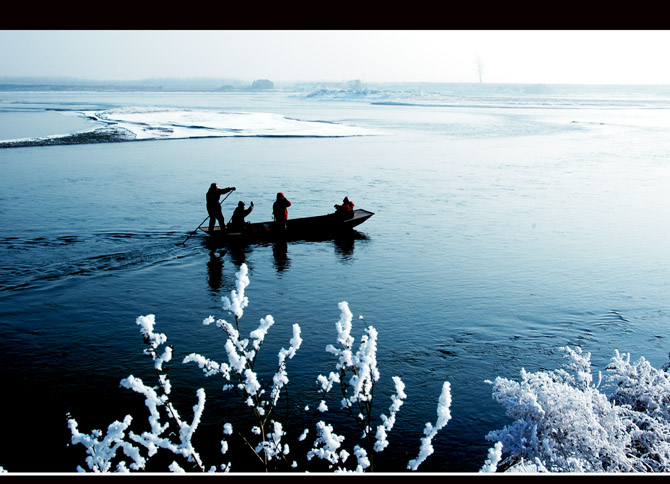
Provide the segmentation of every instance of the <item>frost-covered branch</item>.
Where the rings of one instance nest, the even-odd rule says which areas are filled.
[[[150,412],[150,420],[151,432],[144,432],[140,435],[130,431],[129,437],[134,441],[149,449],[149,457],[153,456],[160,447],[184,457],[190,462],[194,462],[202,472],[204,469],[199,456],[192,445],[191,440],[200,422],[205,402],[205,393],[202,388],[197,391],[198,402],[193,408],[194,417],[191,424],[184,423],[175,409],[165,395],[159,396],[152,387],[147,387],[140,379],[131,376],[121,381],[121,385],[145,396],[145,403]],[[178,428],[179,443],[172,442],[169,438],[161,436],[169,427],[169,422],[161,425],[159,407],[165,406]]]
[[[245,295],[245,289],[250,283],[248,275],[248,268],[246,264],[242,264],[239,271],[236,275],[236,290],[231,291],[231,297],[229,298],[225,296],[222,297],[223,305],[223,309],[232,312],[238,319],[242,317],[244,308],[248,306],[248,299]]]
[[[279,353],[277,370],[267,384],[263,380],[254,369],[255,360],[268,332],[275,322],[271,315],[261,318],[258,327],[250,332],[248,339],[240,339],[240,320],[243,315],[243,310],[248,304],[248,298],[244,295],[249,283],[247,264],[242,264],[237,274],[236,290],[231,291],[231,297],[222,297],[223,309],[232,312],[235,317],[235,327],[223,320],[217,320],[216,325],[224,330],[226,337],[224,345],[228,362],[217,362],[196,353],[189,354],[183,359],[183,363],[196,363],[203,371],[206,376],[221,375],[225,381],[224,390],[233,388],[252,411],[257,424],[250,434],[259,436],[258,441],[253,445],[251,435],[240,435],[248,446],[256,455],[268,470],[269,461],[278,458],[285,459],[289,452],[289,446],[282,443],[283,432],[281,423],[270,419],[285,387],[289,381],[285,363],[294,357],[302,343],[300,327],[297,323],[292,326],[293,333],[288,349],[282,348]],[[202,322],[208,326],[216,320],[211,316]],[[265,396],[269,389],[269,397]]]
[[[138,470],[145,468],[146,460],[141,456],[138,448],[125,441],[125,434],[132,420],[131,416],[127,415],[122,422],[116,421],[109,425],[107,432],[103,435],[102,430],[93,430],[91,434],[84,434],[79,432],[77,421],[70,417],[67,422],[72,434],[72,443],[85,445],[87,455],[86,463],[90,471],[97,473],[110,472],[118,450],[122,450],[125,455],[133,459],[129,469]],[[119,461],[116,467],[116,472],[128,472],[126,461]],[[78,467],[78,472],[86,472],[82,467]]]
[[[493,448],[490,448],[489,451],[488,456],[483,466],[480,470],[480,472],[485,473],[492,473],[496,472],[498,463],[500,462],[502,454],[502,443],[496,442]]]
[[[173,348],[167,345],[160,354],[159,348],[167,343],[167,338],[165,334],[154,332],[155,315],[139,316],[136,320],[145,342],[150,347],[143,352],[152,358],[159,382],[157,387],[146,386],[142,380],[131,375],[121,381],[121,386],[142,394],[145,398],[145,404],[149,411],[149,422],[150,430],[139,435],[132,431],[128,432],[128,438],[148,451],[147,458],[140,456],[139,448],[126,441],[126,432],[132,420],[132,416],[126,416],[123,422],[116,421],[108,427],[107,433],[101,441],[102,434],[101,430],[94,430],[90,435],[79,433],[77,421],[70,417],[68,423],[72,436],[72,443],[84,445],[88,454],[87,463],[90,471],[97,472],[109,472],[117,451],[121,449],[128,456],[133,458],[134,462],[130,465],[130,469],[137,470],[145,468],[147,459],[156,454],[159,448],[166,449],[194,463],[202,472],[204,469],[199,456],[191,444],[192,438],[200,422],[205,402],[205,393],[202,388],[197,391],[198,402],[193,408],[194,417],[190,425],[184,422],[170,400],[171,385],[163,364],[171,361]],[[179,442],[175,443],[163,435],[170,428],[170,422],[161,423],[161,408],[165,408],[168,415],[178,429]],[[120,472],[127,471],[125,461],[120,461],[115,469]],[[180,468],[175,462],[173,469]]]
[[[438,418],[434,426],[429,422],[425,424],[424,435],[426,436],[421,439],[421,445],[419,455],[408,463],[408,469],[413,470],[417,470],[418,466],[429,456],[435,451],[432,445],[432,440],[436,435],[438,431],[444,427],[451,418],[450,408],[451,404],[451,394],[449,382],[444,382],[438,404],[437,412]]]
[[[391,396],[392,404],[389,409],[389,416],[382,414],[381,417],[383,424],[379,425],[377,428],[376,440],[374,448],[375,452],[381,452],[387,447],[389,443],[386,438],[389,431],[391,431],[395,423],[396,415],[406,396],[404,392],[405,385],[399,377],[394,376],[393,379],[396,389],[396,394]]]
[[[357,460],[356,473],[373,468],[373,452],[383,452],[389,444],[387,438],[395,423],[397,414],[406,396],[404,392],[405,385],[398,376],[392,377],[396,393],[391,396],[392,403],[389,409],[389,415],[380,414],[381,424],[373,430],[373,412],[372,407],[375,383],[380,379],[376,356],[378,334],[374,327],[368,326],[361,337],[358,350],[354,352],[355,339],[351,333],[353,316],[347,302],[339,302],[340,317],[335,325],[337,333],[336,345],[328,344],[325,350],[338,358],[335,366],[336,372],[331,372],[327,375],[318,375],[316,382],[323,399],[316,409],[323,414],[329,410],[326,401],[327,394],[338,384],[342,395],[341,407],[349,413],[363,432],[362,437],[364,445],[355,445],[351,451]],[[345,436],[332,437],[334,433],[332,427],[321,420],[316,425],[317,437],[309,454],[309,458],[316,456],[333,464],[339,463],[343,464],[350,454],[343,449],[336,453]],[[339,467],[339,472],[347,469]],[[307,428],[302,437],[307,435]]]

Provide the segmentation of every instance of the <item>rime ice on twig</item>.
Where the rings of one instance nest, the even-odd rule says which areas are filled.
[[[72,443],[85,445],[88,456],[86,460],[89,469],[95,473],[108,472],[112,469],[112,461],[116,456],[118,450],[122,450],[127,456],[134,459],[129,468],[135,470],[143,469],[146,463],[145,459],[140,454],[138,448],[124,440],[126,431],[130,425],[132,417],[127,415],[122,422],[116,421],[110,424],[104,437],[100,430],[94,430],[90,435],[79,433],[78,424],[74,418],[68,418],[68,425],[72,434]],[[119,472],[128,472],[125,461],[120,461],[115,469]],[[78,472],[87,472],[81,467],[77,467]]]
[[[248,299],[245,295],[245,288],[249,285],[250,281],[248,277],[248,269],[246,264],[242,264],[240,270],[237,274],[236,286],[236,290],[231,291],[231,298],[224,296],[222,297],[223,305],[223,309],[231,311],[237,318],[241,318],[243,314],[243,310],[248,304]]]
[[[488,457],[483,466],[480,470],[480,472],[485,473],[492,473],[496,472],[498,463],[500,462],[502,451],[502,443],[496,442],[493,448],[489,448]]]
[[[154,456],[160,447],[182,456],[202,470],[200,457],[191,444],[191,440],[200,422],[205,402],[205,394],[203,388],[197,391],[198,402],[193,408],[194,416],[190,425],[183,421],[169,399],[171,385],[163,366],[172,359],[172,348],[167,346],[160,355],[158,349],[167,342],[167,336],[161,333],[154,333],[155,315],[139,316],[136,320],[145,341],[150,347],[143,352],[152,358],[162,392],[160,395],[156,387],[150,387],[144,384],[142,380],[131,375],[120,382],[122,386],[145,396],[145,406],[149,409],[149,418],[150,430],[139,435],[131,431],[127,438],[148,449],[148,457]],[[127,416],[123,422],[115,422],[109,426],[107,433],[101,441],[102,431],[94,430],[90,436],[79,432],[76,420],[70,418],[68,424],[72,434],[72,443],[84,445],[88,454],[87,463],[92,472],[109,472],[117,451],[121,449],[127,456],[132,457],[134,461],[129,468],[133,470],[139,470],[144,468],[147,460],[139,454],[139,448],[125,441],[125,433],[133,417]],[[175,443],[162,435],[169,429],[169,422],[161,423],[160,408],[165,408],[169,417],[177,424],[179,441]],[[125,461],[120,461],[115,469],[119,472],[127,472]],[[79,471],[85,471],[80,466]]]
[[[215,324],[225,332],[226,338],[224,345],[228,361],[220,363],[195,353],[189,354],[183,359],[184,363],[194,362],[201,368],[206,376],[220,374],[226,382],[223,389],[235,389],[252,411],[258,424],[252,429],[252,434],[259,436],[258,444],[252,445],[245,437],[245,441],[267,468],[269,461],[276,458],[284,458],[290,451],[289,446],[282,443],[283,431],[281,423],[271,418],[282,391],[289,381],[286,369],[286,361],[293,358],[302,343],[300,327],[296,323],[292,327],[293,332],[288,349],[282,348],[278,355],[278,367],[268,387],[263,384],[262,380],[253,368],[256,357],[270,328],[275,324],[274,318],[270,315],[260,319],[259,326],[249,333],[249,339],[240,339],[239,322],[243,314],[243,310],[248,304],[248,299],[245,295],[245,290],[249,283],[247,264],[242,264],[237,274],[236,290],[231,291],[231,297],[222,297],[223,308],[235,314],[235,327],[223,320],[217,320]],[[203,324],[208,325],[214,322],[214,317],[204,319]],[[264,396],[269,388],[269,399]],[[222,444],[222,450],[228,446]]]
[[[377,452],[381,452],[387,447],[389,443],[386,439],[387,433],[391,431],[395,422],[397,412],[403,403],[403,399],[407,397],[404,391],[404,384],[399,377],[394,376],[393,379],[396,389],[396,394],[391,396],[392,404],[389,409],[389,416],[382,414],[381,417],[383,424],[378,426],[377,429],[376,440],[374,450]]]
[[[332,464],[336,464],[346,455],[339,452],[338,451],[345,437],[334,434],[332,425],[320,421],[316,424],[317,438],[312,449],[308,452],[307,457],[309,461],[315,456],[328,461]]]
[[[357,461],[356,471],[361,472],[373,466],[369,452],[382,452],[389,444],[387,436],[393,427],[397,413],[405,398],[404,385],[399,377],[393,376],[396,392],[391,398],[392,403],[389,409],[389,417],[381,413],[382,424],[377,426],[373,442],[372,427],[372,403],[375,383],[379,380],[380,376],[377,366],[376,354],[377,348],[377,332],[374,327],[368,326],[361,338],[359,349],[354,353],[353,348],[356,339],[351,335],[353,316],[346,301],[339,302],[340,318],[336,323],[338,348],[330,343],[325,350],[337,357],[336,372],[330,372],[328,376],[318,375],[317,384],[323,396],[332,390],[334,384],[339,382],[343,396],[340,406],[350,412],[363,431],[363,437],[367,447],[357,445],[352,449]],[[317,423],[317,436],[312,450],[308,455],[310,459],[315,456],[335,464],[338,457],[342,463],[350,453],[334,452],[335,443],[341,442],[344,438],[333,440],[328,438],[332,433],[332,427],[321,421]],[[324,399],[316,409],[323,413],[329,410]],[[306,429],[301,438],[307,435]]]
[[[441,395],[439,401],[437,410],[438,418],[434,427],[430,422],[426,423],[424,431],[425,437],[421,439],[421,445],[420,452],[416,459],[411,460],[408,464],[408,469],[416,470],[421,463],[430,455],[434,452],[432,445],[432,440],[440,429],[444,427],[451,418],[450,410],[451,400],[450,386],[449,382],[444,382]]]
[[[202,388],[197,391],[198,402],[193,408],[193,419],[190,425],[183,421],[176,410],[171,404],[165,395],[159,396],[152,387],[147,387],[140,379],[131,376],[121,381],[121,385],[144,395],[146,405],[150,412],[150,418],[151,432],[143,432],[140,436],[131,431],[129,436],[134,441],[141,444],[149,449],[149,456],[153,456],[159,448],[164,448],[176,454],[181,455],[191,462],[195,462],[198,467],[202,469],[202,465],[198,454],[193,447],[191,440],[200,422],[205,402],[205,393]],[[157,409],[161,406],[165,406],[179,428],[179,444],[172,442],[169,437],[162,437],[163,433],[169,428],[169,423],[160,424],[160,413]]]

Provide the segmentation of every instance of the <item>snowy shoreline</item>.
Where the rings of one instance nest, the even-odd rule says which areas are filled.
[[[226,137],[320,137],[326,138],[380,135],[381,131],[324,121],[309,121],[290,118],[274,113],[229,112],[143,107],[133,107],[96,111],[81,111],[65,113],[84,117],[102,125],[86,131],[41,137],[0,141],[0,148],[134,141],[169,139],[180,139]]]

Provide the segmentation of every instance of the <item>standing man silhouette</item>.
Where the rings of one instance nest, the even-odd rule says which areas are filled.
[[[225,226],[224,219],[219,201],[220,195],[233,191],[236,187],[230,187],[219,189],[216,183],[212,183],[206,195],[206,205],[210,220],[209,221],[209,232],[210,236],[213,232],[215,224],[218,221],[221,231],[225,230]]]

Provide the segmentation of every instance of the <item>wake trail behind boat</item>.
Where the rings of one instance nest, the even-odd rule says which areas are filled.
[[[118,271],[138,270],[194,255],[187,247],[176,245],[176,241],[183,240],[180,232],[109,232],[93,234],[88,236],[61,235],[46,237],[7,237],[0,240],[0,253],[11,253],[11,257],[3,257],[4,260],[12,260],[12,264],[0,264],[0,292],[23,290],[43,285],[56,283],[66,278],[78,276],[87,277],[105,276]]]

